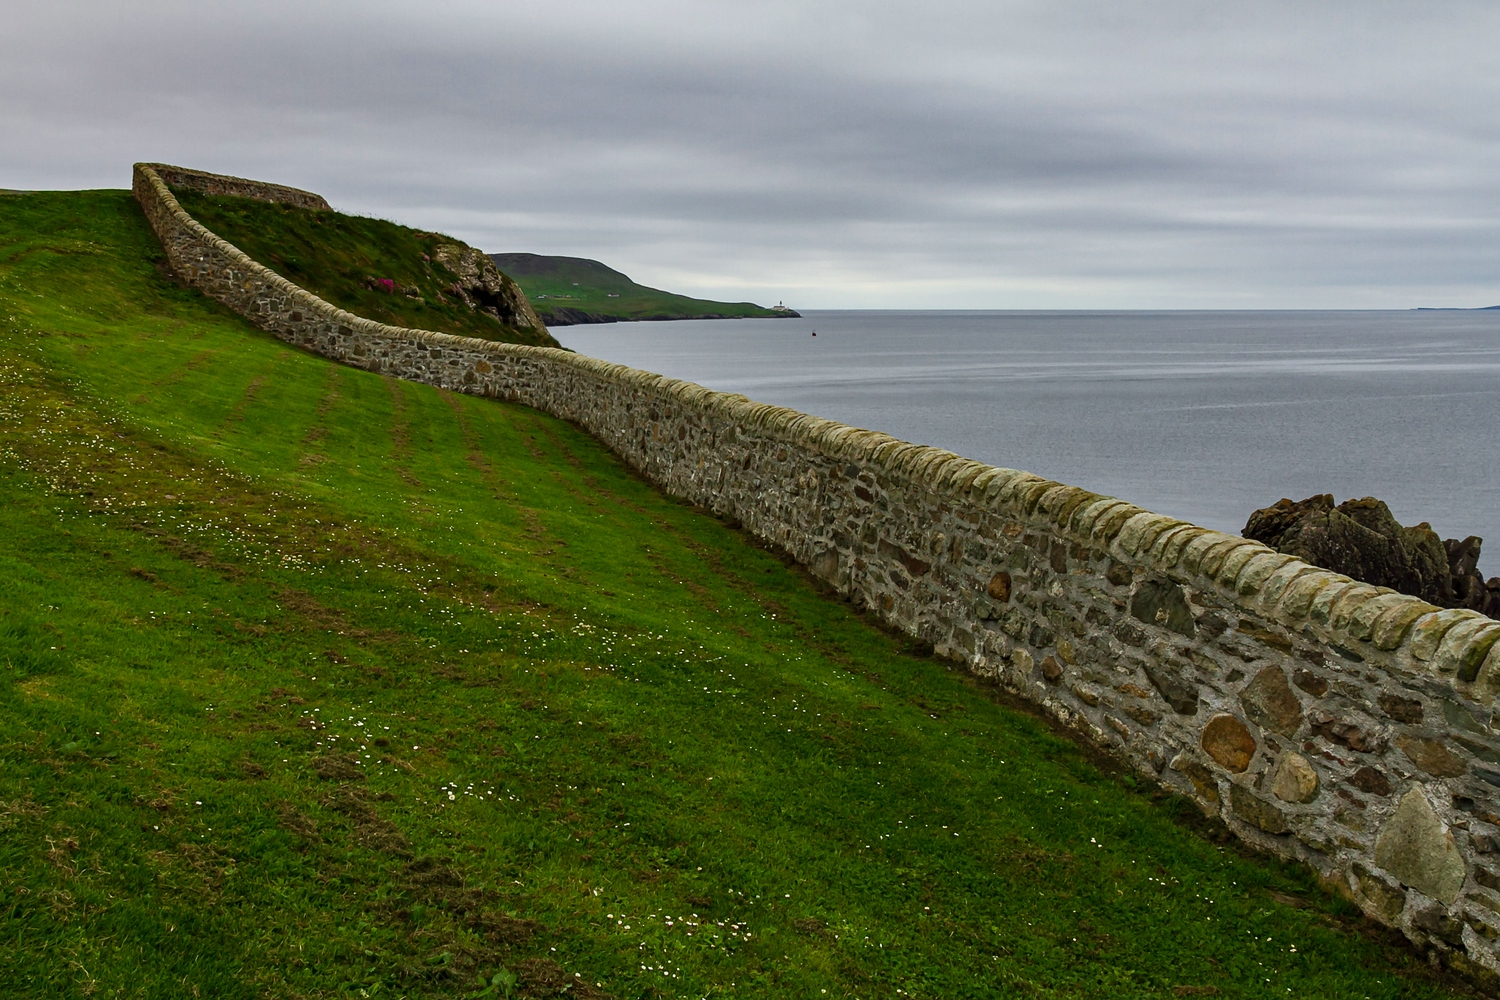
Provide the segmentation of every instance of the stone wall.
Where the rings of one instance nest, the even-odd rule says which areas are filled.
[[[216,196],[224,195],[248,198],[309,209],[331,211],[331,206],[323,197],[314,193],[290,187],[247,179],[215,174],[163,164],[149,164],[150,168],[169,186]]]
[[[137,165],[134,190],[181,277],[288,342],[351,365],[459,391],[528,404],[583,426],[663,489],[740,521],[750,532],[783,548],[851,600],[1035,704],[1154,780],[1190,797],[1247,842],[1312,866],[1375,917],[1463,966],[1500,969],[1500,729],[1493,707],[1500,684],[1500,623],[1468,610],[1447,610],[1311,566],[1254,542],[1144,511],[1124,501],[733,395],[554,349],[507,345],[379,325],[336,309],[265,269],[185,215],[153,167]]]

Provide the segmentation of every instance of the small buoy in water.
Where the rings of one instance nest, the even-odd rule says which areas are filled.
[[[813,332],[812,330],[811,336],[816,337],[817,335],[815,329]]]

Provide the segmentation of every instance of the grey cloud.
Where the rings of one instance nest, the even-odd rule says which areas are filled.
[[[1500,13],[1484,4],[945,3],[916,18],[909,4],[551,3],[156,5],[79,2],[25,12],[0,31],[0,125],[11,139],[0,153],[0,186],[123,185],[130,160],[153,157],[310,186],[346,208],[449,229],[486,247],[597,255],[647,281],[735,297],[781,297],[809,306],[1395,306],[1499,301],[1500,58],[1492,50]]]

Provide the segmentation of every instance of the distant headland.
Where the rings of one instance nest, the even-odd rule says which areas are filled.
[[[489,255],[499,269],[513,278],[526,294],[536,312],[548,326],[650,320],[741,318],[799,318],[799,313],[782,305],[768,308],[749,302],[732,303],[692,298],[637,284],[628,276],[596,260],[563,256],[550,256],[527,253],[502,253]]]

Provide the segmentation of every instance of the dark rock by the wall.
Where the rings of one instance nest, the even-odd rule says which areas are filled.
[[[1479,610],[1492,617],[1496,617],[1495,611],[1500,611],[1500,578],[1492,578],[1489,582],[1484,581],[1477,568],[1482,541],[1478,536],[1470,536],[1462,540],[1448,539],[1443,542],[1448,557],[1455,598],[1455,606]]]
[[[1331,494],[1322,494],[1297,502],[1285,499],[1251,514],[1242,535],[1305,561],[1364,582],[1393,589],[1442,607],[1467,608],[1500,618],[1500,576],[1485,583],[1477,569],[1482,540],[1477,537],[1441,540],[1426,522],[1410,527],[1400,525],[1384,502],[1372,497],[1351,499],[1336,505]]]

